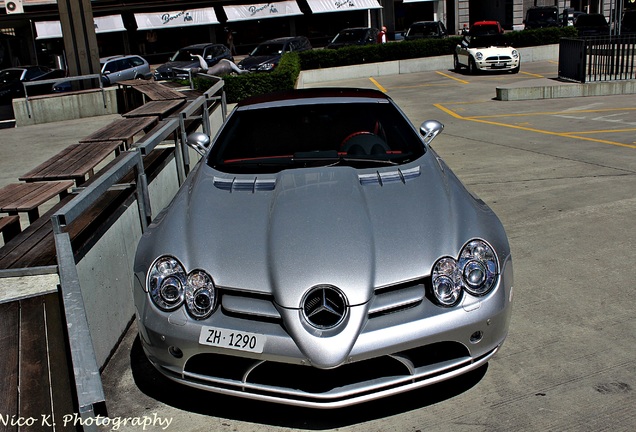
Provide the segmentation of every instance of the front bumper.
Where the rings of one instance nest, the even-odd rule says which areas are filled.
[[[344,363],[330,370],[312,367],[311,359],[306,357],[276,319],[246,319],[233,313],[225,313],[223,305],[206,322],[191,321],[181,309],[168,315],[155,308],[137,280],[135,290],[140,336],[146,356],[161,373],[173,380],[193,387],[228,395],[312,408],[339,408],[423,387],[453,378],[482,366],[497,352],[507,335],[512,305],[512,267],[509,261],[496,289],[487,296],[479,299],[466,296],[459,306],[448,309],[438,307],[425,298],[419,304],[400,310],[374,316],[370,315]],[[209,325],[265,335],[268,339],[263,353],[257,354],[198,344],[201,325]]]

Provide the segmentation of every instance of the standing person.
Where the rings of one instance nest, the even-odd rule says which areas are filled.
[[[226,33],[226,39],[227,45],[232,55],[237,55],[236,50],[233,39],[233,34],[231,29],[226,27],[225,29]]]
[[[378,43],[386,43],[387,41],[386,32],[387,34],[387,28],[384,26],[382,26],[381,30],[378,34]]]
[[[156,32],[157,31],[151,30],[146,33],[146,51],[148,54],[152,54],[156,53],[157,49],[157,46],[158,36]]]

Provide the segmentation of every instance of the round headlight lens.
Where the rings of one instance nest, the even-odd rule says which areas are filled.
[[[186,305],[189,313],[196,319],[204,319],[208,317],[214,309],[216,302],[216,291],[211,277],[203,271],[199,270],[194,270],[188,277],[185,292]]]
[[[517,50],[512,50],[512,57],[514,58],[518,58],[519,56],[519,54]]]
[[[181,264],[174,257],[160,257],[151,267],[147,279],[147,285],[150,296],[154,303],[161,309],[167,311],[172,311],[179,307],[183,303],[184,297],[184,288],[186,279],[186,275]]]
[[[483,54],[481,52],[477,52],[475,55],[476,60],[481,61],[483,58]]]
[[[447,257],[438,260],[433,269],[432,279],[433,293],[439,304],[445,306],[452,306],[458,302],[461,297],[461,277],[459,273],[456,260],[452,258]]]
[[[465,245],[461,252],[458,264],[461,271],[461,276],[464,287],[468,293],[478,296],[482,296],[488,293],[494,287],[497,276],[497,260],[493,250],[488,244],[481,240],[474,240]]]

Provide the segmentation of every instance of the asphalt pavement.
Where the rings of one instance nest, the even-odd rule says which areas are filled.
[[[492,207],[502,221],[510,239],[515,271],[513,317],[507,341],[486,367],[466,376],[395,397],[345,409],[320,411],[260,403],[216,395],[173,384],[155,372],[141,351],[134,322],[103,373],[109,419],[147,418],[163,420],[147,426],[118,423],[118,430],[270,432],[305,430],[357,432],[422,431],[636,431],[636,355],[636,298],[633,294],[636,192],[636,104],[632,95],[598,96],[506,102],[494,100],[496,87],[556,77],[556,62],[540,62],[522,65],[522,73],[469,76],[446,70],[332,83],[328,85],[381,88],[393,98],[415,125],[432,118],[445,123],[445,130],[431,144],[467,187]],[[0,131],[0,182],[11,181],[44,159],[113,119],[93,118]]]

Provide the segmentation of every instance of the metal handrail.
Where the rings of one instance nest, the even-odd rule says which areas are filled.
[[[136,189],[142,232],[145,231],[152,215],[147,181],[143,163],[143,156],[148,154],[167,137],[174,134],[176,142],[180,141],[182,121],[175,119],[162,122],[139,141],[135,149],[123,153],[118,161],[86,187],[82,189],[76,197],[56,212],[51,218],[55,240],[62,298],[67,325],[71,359],[73,367],[79,413],[84,420],[101,415],[107,415],[106,401],[83,301],[78,272],[70,237],[67,231],[68,225],[78,218],[106,192],[117,184],[131,169],[135,169],[137,181]],[[220,81],[189,105],[184,111],[190,119],[196,110],[203,107],[200,117],[202,124],[209,122],[209,109],[208,104],[210,100],[220,100],[222,112],[226,114],[225,98],[215,96],[219,92],[223,92],[223,82]],[[83,429],[98,430],[89,426]],[[180,152],[179,148],[175,148],[175,153]],[[84,422],[89,425],[96,422]],[[185,172],[183,165],[180,169]]]
[[[89,75],[85,75],[73,77],[68,77],[44,80],[35,81],[31,82],[23,82],[24,92],[26,101],[27,113],[29,118],[31,118],[31,112],[29,98],[27,90],[28,86],[32,86],[46,84],[56,84],[61,82],[74,81],[79,81],[92,80],[97,79],[99,83],[99,89],[102,94],[103,102],[105,109],[107,107],[107,103],[102,81],[102,74],[91,74]],[[57,96],[62,96],[66,93],[61,92],[59,93],[50,93]]]

